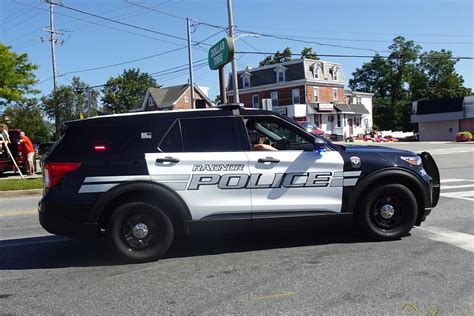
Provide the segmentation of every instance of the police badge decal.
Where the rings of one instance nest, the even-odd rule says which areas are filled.
[[[361,167],[361,162],[360,158],[356,156],[352,156],[351,158],[350,156],[350,159],[352,167],[357,169]]]

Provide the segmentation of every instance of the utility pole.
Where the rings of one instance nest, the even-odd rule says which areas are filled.
[[[43,28],[43,31],[50,33],[50,35],[47,40],[51,43],[52,62],[53,72],[53,101],[55,104],[55,119],[56,137],[58,140],[60,136],[59,129],[59,112],[57,108],[56,102],[57,82],[56,58],[55,44],[58,43],[56,38],[56,34],[64,35],[63,32],[59,32],[54,30],[54,4],[53,0],[44,0],[49,3],[50,11],[50,24],[49,28]],[[58,42],[61,44],[64,42],[60,41]]]
[[[233,95],[234,103],[240,103],[240,101],[238,89],[238,82],[236,65],[235,54],[234,56],[231,63],[232,71],[232,79]],[[232,4],[231,0],[227,0],[228,18],[228,35],[234,42],[233,21]],[[234,50],[235,48],[235,41],[234,43]]]
[[[187,26],[187,32],[188,50],[189,70],[190,91],[191,95],[191,100],[192,108],[195,109],[194,85],[193,78],[192,54],[191,39],[190,23],[190,19],[186,18]]]

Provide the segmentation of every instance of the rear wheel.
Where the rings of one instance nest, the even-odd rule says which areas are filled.
[[[364,200],[357,214],[357,220],[362,229],[366,231],[372,238],[380,240],[389,240],[398,239],[408,234],[412,228],[417,218],[417,204],[416,199],[412,192],[404,186],[399,184],[391,184],[382,186],[370,192]]]
[[[154,205],[143,202],[130,202],[119,207],[115,210],[110,219],[108,230],[109,238],[118,254],[125,259],[132,262],[143,262],[156,260],[167,251],[173,240],[174,234],[174,229],[172,223],[166,214],[160,209]]]

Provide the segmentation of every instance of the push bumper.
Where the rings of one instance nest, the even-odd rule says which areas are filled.
[[[39,221],[42,227],[50,233],[52,234],[65,236],[80,239],[94,239],[98,238],[98,227],[97,223],[83,222],[74,218],[79,210],[74,209],[55,204],[47,203],[40,201],[38,205]]]

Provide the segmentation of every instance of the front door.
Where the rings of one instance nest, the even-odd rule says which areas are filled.
[[[217,117],[215,118],[193,118],[177,120],[164,138],[159,147],[162,152],[146,154],[147,165],[152,180],[168,187],[175,191],[186,203],[194,220],[203,219],[222,219],[235,217],[244,218],[250,218],[251,206],[250,191],[244,188],[249,177],[248,160],[242,148],[235,117]]]
[[[250,178],[249,187],[252,192],[251,196],[252,204],[252,218],[258,218],[270,216],[292,216],[309,215],[322,212],[337,213],[341,211],[342,196],[343,160],[339,153],[328,148],[324,150],[314,151],[314,146],[307,134],[283,120],[276,117],[261,117],[257,118],[249,118],[246,125],[254,150],[246,152],[249,162]],[[268,145],[276,147],[279,151],[260,151],[256,149],[271,149]],[[264,146],[256,142],[270,143]]]

